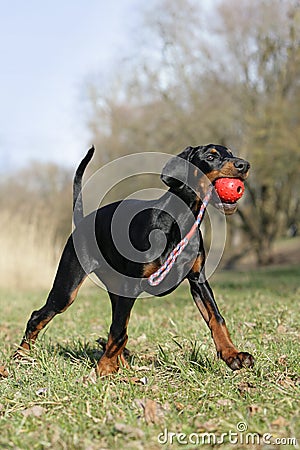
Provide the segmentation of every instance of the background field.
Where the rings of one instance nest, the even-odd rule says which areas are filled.
[[[247,432],[273,435],[272,439],[297,437],[299,446],[300,430],[299,415],[300,368],[299,355],[300,328],[299,309],[299,265],[285,268],[271,268],[258,271],[221,273],[211,281],[221,310],[226,319],[234,341],[239,348],[253,353],[256,359],[256,368],[233,373],[216,357],[212,340],[189,295],[187,286],[182,286],[173,294],[163,299],[141,299],[136,303],[130,323],[128,348],[130,352],[132,371],[121,371],[115,378],[98,380],[95,385],[88,377],[102,348],[96,341],[99,337],[106,338],[110,322],[110,305],[105,293],[91,284],[83,287],[74,305],[65,313],[54,320],[38,342],[30,360],[20,364],[12,363],[9,357],[20,338],[29,314],[43,303],[46,293],[1,292],[0,353],[0,365],[6,365],[8,376],[3,368],[0,380],[0,447],[7,449],[105,449],[126,448],[130,449],[197,448],[193,445],[159,444],[156,437],[167,428],[169,432],[198,433],[213,433],[217,436],[230,431],[236,432],[238,423],[246,424]],[[241,443],[234,448],[260,448],[256,445]],[[224,442],[221,449],[232,448],[232,444]],[[294,448],[291,444],[275,448]]]

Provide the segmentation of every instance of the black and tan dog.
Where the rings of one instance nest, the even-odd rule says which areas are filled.
[[[172,157],[164,167],[161,179],[170,188],[163,196],[156,200],[147,201],[139,200],[127,200],[107,205],[84,217],[81,194],[81,184],[84,171],[95,151],[91,148],[78,167],[74,181],[74,222],[76,227],[66,244],[59,265],[52,289],[44,306],[39,310],[33,312],[27,326],[25,334],[16,355],[20,355],[28,350],[40,332],[51,320],[57,314],[64,312],[73,302],[82,283],[90,273],[95,273],[106,286],[112,305],[112,322],[105,351],[98,363],[96,371],[101,376],[115,373],[121,364],[126,364],[123,353],[128,338],[127,327],[131,311],[137,297],[144,291],[157,296],[162,296],[172,291],[186,278],[189,282],[192,296],[212,335],[218,356],[233,370],[254,366],[253,356],[246,352],[239,352],[232,343],[228,330],[215,302],[213,294],[204,273],[205,255],[201,233],[195,234],[164,281],[157,287],[151,287],[147,281],[148,277],[158,269],[181,239],[190,230],[201,205],[201,200],[209,184],[222,177],[239,178],[243,180],[247,177],[250,165],[247,161],[236,157],[225,147],[211,144],[206,146],[188,147],[176,157]],[[130,241],[126,254],[118,249],[114,236],[120,237],[127,224],[127,217],[131,218],[127,229]],[[232,214],[236,209],[236,204],[218,204],[214,198],[215,205],[223,208],[225,214]],[[157,239],[151,241],[151,233],[158,231]],[[135,252],[143,255],[143,259],[135,258]],[[114,221],[117,211],[119,219]],[[112,224],[117,223],[115,230]]]

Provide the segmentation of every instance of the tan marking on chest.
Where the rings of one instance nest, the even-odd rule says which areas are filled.
[[[149,277],[159,269],[159,264],[155,262],[151,262],[151,263],[144,264],[143,272],[143,276],[144,278],[148,278]]]

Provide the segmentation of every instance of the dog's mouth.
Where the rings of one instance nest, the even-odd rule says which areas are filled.
[[[214,206],[224,214],[226,215],[230,215],[234,214],[237,210],[238,204],[237,206],[237,201],[233,202],[229,202],[221,201],[221,200],[217,193],[216,189],[214,189],[212,198],[212,202]],[[236,178],[241,180],[242,182],[244,179],[244,177],[229,177],[232,178]],[[213,185],[215,185],[215,181],[214,179]]]
[[[231,203],[221,202],[219,201],[214,203],[214,206],[224,214],[227,215],[231,215],[235,213],[237,209],[237,202]]]

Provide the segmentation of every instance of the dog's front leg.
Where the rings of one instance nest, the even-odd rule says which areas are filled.
[[[244,352],[239,352],[235,347],[230,337],[225,321],[220,312],[214,299],[214,296],[207,280],[203,279],[200,273],[191,272],[188,277],[193,298],[200,312],[211,331],[212,337],[216,347],[217,355],[233,370],[238,370],[244,367],[253,367],[254,363],[254,359],[251,354]]]

